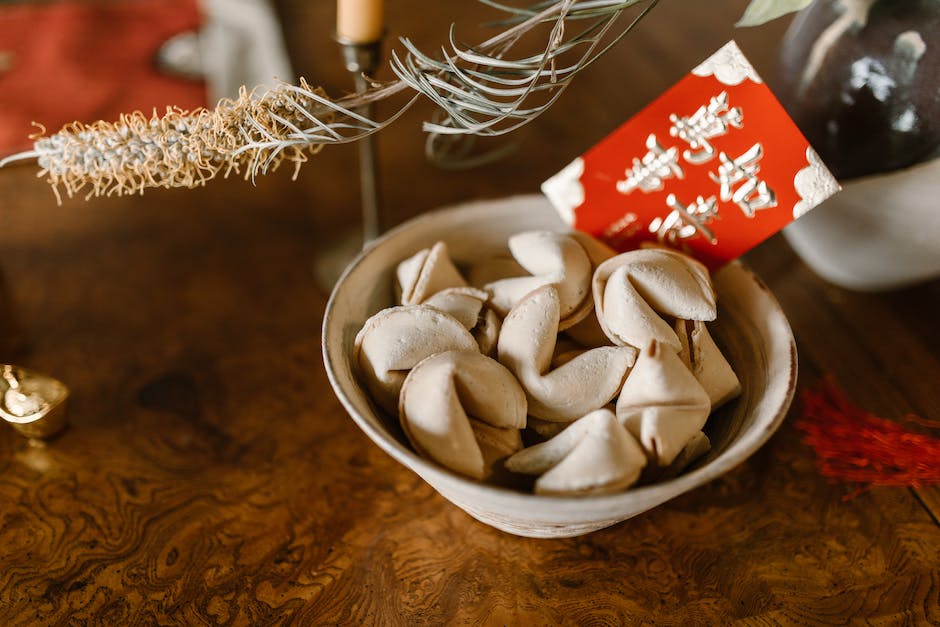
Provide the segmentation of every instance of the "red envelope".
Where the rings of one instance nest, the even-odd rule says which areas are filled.
[[[614,132],[542,185],[542,190],[570,225],[603,240],[618,250],[631,250],[649,240],[685,251],[713,269],[743,254],[840,189],[837,183],[733,40]]]

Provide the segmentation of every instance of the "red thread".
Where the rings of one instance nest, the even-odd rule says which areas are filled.
[[[803,417],[794,424],[803,434],[803,441],[815,450],[820,473],[833,480],[860,484],[859,489],[843,498],[849,499],[873,486],[902,486],[919,487],[930,484],[940,484],[940,438],[911,431],[896,422],[879,417],[867,412],[850,402],[828,376],[816,389],[807,389],[802,393]],[[940,422],[910,414],[903,417],[904,422],[940,430]]]

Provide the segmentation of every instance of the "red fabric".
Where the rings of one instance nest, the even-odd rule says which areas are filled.
[[[95,2],[62,2],[0,5],[0,57],[8,67],[0,73],[0,156],[31,148],[28,136],[36,131],[33,121],[43,124],[51,134],[70,121],[116,120],[120,113],[141,110],[148,114],[155,108],[162,113],[168,104],[191,109],[207,104],[204,82],[171,77],[158,72],[154,61],[157,51],[166,40],[181,32],[199,29],[200,15],[197,0],[103,0]]]
[[[795,424],[803,433],[803,440],[814,449],[821,473],[834,481],[858,483],[859,489],[845,497],[850,498],[872,486],[905,486],[918,487],[931,484],[940,484],[940,438],[907,429],[897,422],[874,416],[850,402],[829,377],[816,388],[804,390],[802,398],[804,416]],[[940,429],[940,422],[909,415],[903,418],[904,422],[934,429]]]

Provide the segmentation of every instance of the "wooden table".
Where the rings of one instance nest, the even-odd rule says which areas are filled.
[[[34,448],[10,429],[0,428],[0,624],[335,623],[656,623],[711,624],[739,619],[754,623],[838,623],[867,616],[878,624],[940,623],[940,490],[876,488],[844,501],[852,487],[827,483],[793,425],[799,403],[776,435],[755,456],[725,477],[622,524],[581,538],[548,541],[516,538],[475,522],[374,446],[349,419],[330,389],[320,358],[320,322],[328,295],[318,284],[314,266],[357,221],[355,150],[328,148],[305,166],[297,183],[285,171],[260,179],[255,187],[235,178],[192,191],[154,191],[140,197],[68,201],[59,207],[31,165],[0,170],[0,267],[2,271],[3,360],[25,365],[60,378],[71,387],[70,430],[44,448]],[[440,171],[424,162],[419,122],[431,109],[423,106],[380,136],[383,189],[393,223],[454,201],[526,193],[657,95],[732,35],[769,76],[784,23],[733,33],[744,0],[691,3],[665,0],[637,30],[580,78],[550,113],[516,136],[520,149],[499,164],[464,172]],[[777,236],[746,257],[782,301],[799,344],[801,389],[829,373],[856,403],[880,415],[940,418],[940,282],[882,296],[851,293],[821,282]],[[283,0],[279,5],[297,71],[336,94],[348,88],[331,36],[333,5]],[[443,38],[448,21],[459,20],[464,40],[481,40],[489,10],[473,3],[399,1],[390,3],[391,35],[410,34],[426,48]]]

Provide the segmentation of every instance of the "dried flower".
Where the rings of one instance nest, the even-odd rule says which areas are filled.
[[[240,172],[244,165],[245,176],[275,168],[284,160],[292,161],[297,167],[323,146],[319,143],[271,144],[289,139],[307,119],[316,99],[326,100],[322,93],[301,81],[300,87],[282,86],[257,99],[243,88],[236,100],[222,99],[214,110],[199,109],[191,112],[169,107],[164,115],[147,117],[140,112],[122,115],[117,123],[98,121],[91,124],[71,123],[52,136],[36,138],[33,151],[12,158],[36,157],[41,170],[39,176],[45,176],[60,200],[60,186],[69,197],[88,189],[86,197],[143,192],[146,188],[197,187],[221,173]]]

